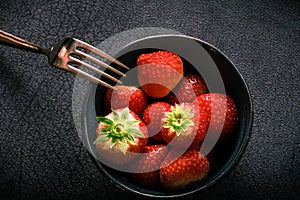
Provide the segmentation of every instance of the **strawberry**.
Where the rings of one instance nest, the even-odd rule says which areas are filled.
[[[234,102],[229,96],[225,94],[215,93],[206,93],[208,94],[203,94],[197,97],[194,102],[198,104],[200,111],[200,115],[204,115],[207,116],[208,121],[209,125],[209,131],[212,131],[212,133],[217,134],[221,134],[221,138],[225,138],[231,134],[236,128],[238,124],[238,116],[236,107]]]
[[[131,180],[135,183],[143,187],[150,188],[156,188],[160,186],[160,182],[159,171],[161,163],[164,159],[168,152],[168,150],[166,146],[161,144],[155,144],[157,145],[152,145],[146,146],[141,157],[136,160],[132,163],[131,164],[132,168],[137,173],[131,173],[130,176]]]
[[[172,52],[166,51],[159,51],[150,53],[146,54],[143,54],[138,57],[137,62],[138,80],[140,84],[143,91],[149,96],[155,98],[161,98],[166,96],[177,84],[181,79],[183,75],[183,63],[180,57]]]
[[[163,121],[164,123],[162,131],[161,129],[161,134],[164,141],[168,143],[175,148],[183,148],[199,149],[202,142],[206,134],[207,129],[208,125],[207,121],[206,116],[199,115],[199,109],[195,103],[184,103],[180,104],[176,104],[171,107],[170,111],[166,112]]]
[[[104,106],[106,113],[110,113],[112,108],[113,109],[123,108],[127,107],[138,115],[141,116],[143,112],[143,111],[148,104],[148,100],[146,96],[141,89],[139,89],[133,86],[115,86],[116,90],[108,89],[107,90],[105,94],[104,101]]]
[[[147,106],[147,107],[144,111],[143,116],[143,120],[148,129],[148,135],[154,139],[158,141],[163,141],[160,131],[161,130],[163,126],[163,122],[162,119],[164,116],[166,111],[169,111],[171,107],[171,105],[167,103],[163,102],[155,102],[151,104]]]
[[[203,79],[200,75],[195,73],[190,73],[192,74],[187,74],[185,75],[174,89],[172,93],[170,93],[165,97],[165,101],[173,105],[176,103],[189,102],[193,102],[194,99],[198,96],[208,91],[208,89]]]
[[[173,91],[172,91],[166,96],[165,97],[160,99],[162,101],[170,104],[171,105],[179,104],[179,101],[177,97],[178,95],[178,93],[175,94],[174,90],[175,90],[174,88]]]
[[[160,171],[160,177],[161,183],[163,188],[170,191],[172,190],[179,189],[186,186],[190,183],[202,180],[207,174],[209,170],[210,166],[208,161],[206,157],[197,150],[189,150],[179,157],[175,155],[180,153],[177,152],[175,153],[171,151],[162,163]]]
[[[137,152],[138,153],[143,151],[148,141],[148,134],[147,129],[145,125],[135,113],[127,107],[123,109],[114,110],[109,114],[104,117],[97,117],[98,122],[98,127],[96,131],[96,135],[97,137],[94,143],[102,161],[106,164],[110,166],[118,166],[127,163],[138,156]]]

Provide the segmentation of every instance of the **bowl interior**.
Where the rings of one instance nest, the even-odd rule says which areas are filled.
[[[160,49],[169,50],[175,52],[180,52],[185,51],[187,56],[182,56],[185,68],[184,73],[193,72],[206,74],[206,83],[211,85],[210,92],[226,92],[234,101],[237,107],[239,118],[239,126],[236,132],[230,137],[226,143],[217,143],[212,152],[214,157],[219,158],[211,163],[211,168],[206,179],[195,184],[192,184],[183,189],[173,193],[169,193],[159,189],[155,190],[150,190],[142,188],[130,182],[123,173],[108,167],[100,163],[97,159],[95,147],[92,144],[95,139],[95,120],[92,120],[95,116],[104,115],[103,104],[103,99],[106,89],[100,85],[96,86],[92,86],[86,96],[86,103],[83,110],[83,128],[85,136],[84,139],[91,157],[99,169],[113,182],[122,189],[149,196],[161,196],[165,197],[174,196],[180,196],[203,190],[211,186],[223,178],[226,174],[230,172],[240,158],[244,151],[250,135],[252,122],[252,105],[248,89],[241,75],[233,64],[227,57],[214,47],[200,40],[184,36],[172,35],[165,35],[163,36],[151,37],[140,40],[130,44],[116,54],[116,58],[128,66],[136,68],[136,61],[138,56],[144,53],[151,52]],[[209,82],[211,78],[210,65],[215,65],[225,87],[219,87],[219,83]],[[124,79],[126,85],[138,85],[137,79]],[[190,44],[195,45],[200,49],[197,52],[191,51]],[[105,81],[110,82],[103,77],[100,77]],[[110,64],[117,68],[114,64]]]

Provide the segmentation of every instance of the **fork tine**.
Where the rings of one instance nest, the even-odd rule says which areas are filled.
[[[78,59],[71,56],[70,57],[71,62],[73,62],[86,68],[97,73],[97,74],[102,75],[119,84],[122,84],[122,82],[114,77],[96,68],[91,65],[84,62]]]
[[[72,67],[74,66],[68,64],[68,66],[72,71],[74,73],[87,79],[88,80],[93,81],[91,82],[97,83],[103,86],[111,89],[116,90],[116,88],[109,84],[89,74],[75,67]]]
[[[100,50],[91,45],[88,44],[80,40],[76,39],[75,39],[79,44],[78,46],[86,49],[100,56],[101,57],[105,58],[110,61],[115,63],[116,64],[117,64],[122,67],[128,70],[130,68],[128,67],[122,63],[111,56]]]
[[[125,77],[127,76],[123,73],[114,68],[103,62],[85,53],[81,51],[76,49],[75,51],[77,55],[86,59],[106,68],[124,77]]]

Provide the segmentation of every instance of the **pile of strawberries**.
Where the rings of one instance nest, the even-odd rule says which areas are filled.
[[[208,129],[214,134],[220,135],[219,139],[224,140],[237,129],[238,119],[236,107],[232,99],[227,94],[210,93],[201,75],[194,73],[184,74],[184,65],[181,58],[172,52],[164,51],[157,51],[140,55],[137,60],[138,80],[141,87],[118,85],[115,90],[108,89],[105,94],[104,101],[104,107],[107,115],[97,117],[99,123],[96,132],[97,138],[94,142],[98,153],[103,161],[110,166],[126,166],[130,171],[127,176],[136,184],[146,188],[162,188],[169,192],[183,187],[193,182],[199,181],[205,178],[210,168],[210,164],[207,158],[199,151]]]

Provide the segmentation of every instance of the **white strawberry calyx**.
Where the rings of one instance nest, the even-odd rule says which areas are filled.
[[[162,119],[163,123],[164,122],[166,123],[162,127],[170,129],[172,132],[176,132],[177,137],[178,136],[180,135],[182,131],[185,132],[187,131],[189,127],[194,125],[194,123],[192,120],[192,119],[194,115],[191,111],[192,108],[190,107],[184,108],[184,103],[180,104],[175,104],[175,106],[171,106],[171,111],[165,113],[165,118]]]
[[[103,117],[101,116],[97,117],[98,122],[103,123],[103,128],[99,130],[99,135],[95,141],[94,140],[94,144],[108,142],[110,142],[110,148],[113,148],[114,146],[118,147],[123,154],[126,154],[127,144],[135,144],[135,139],[133,138],[145,138],[145,135],[140,131],[139,126],[140,121],[135,119],[131,116],[130,117],[129,108],[127,107],[118,112],[112,109],[112,116],[111,118],[107,117]]]

